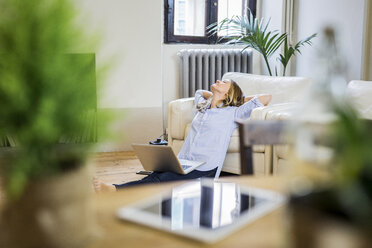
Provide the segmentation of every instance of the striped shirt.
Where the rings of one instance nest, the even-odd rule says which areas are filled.
[[[196,113],[191,124],[191,128],[183,145],[178,155],[178,159],[183,159],[206,162],[205,164],[204,164],[196,169],[200,171],[206,171],[218,168],[215,179],[219,177],[229,144],[231,136],[237,125],[235,119],[240,119],[249,118],[252,111],[255,108],[263,106],[263,105],[256,97],[238,107],[232,106],[221,108],[208,108],[204,111],[198,111],[195,109]],[[207,101],[203,96],[203,90],[199,90],[195,92],[194,108],[199,104]]]

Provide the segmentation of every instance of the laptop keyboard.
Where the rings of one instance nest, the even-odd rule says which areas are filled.
[[[197,167],[198,165],[202,164],[201,162],[197,161],[193,161],[189,160],[179,159],[179,161],[181,165],[181,167],[185,170],[189,169],[191,167]]]

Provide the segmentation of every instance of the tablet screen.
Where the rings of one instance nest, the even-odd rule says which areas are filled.
[[[278,206],[283,202],[284,198],[277,193],[260,189],[243,187],[235,183],[219,182],[215,182],[212,180],[197,180],[183,184],[172,189],[171,191],[130,207],[125,207],[119,210],[119,217],[159,228],[168,231],[183,235],[207,242],[213,242],[226,235],[236,229],[243,223],[252,221],[265,213]]]

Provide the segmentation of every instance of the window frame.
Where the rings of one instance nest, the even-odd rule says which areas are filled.
[[[164,40],[163,40],[165,44],[190,43],[195,44],[209,44],[222,43],[226,41],[224,40],[218,41],[217,35],[208,36],[208,33],[204,36],[184,36],[174,35],[174,0],[164,0]],[[205,24],[205,28],[211,24],[217,22],[218,18],[218,0],[205,0],[206,5],[205,10],[205,18],[206,16]],[[254,17],[256,16],[257,0],[250,0],[247,7],[251,10]]]

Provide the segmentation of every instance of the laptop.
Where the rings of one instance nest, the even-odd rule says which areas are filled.
[[[138,157],[144,169],[148,171],[167,171],[174,172],[180,174],[187,174],[205,163],[205,162],[186,160],[182,159],[178,159],[174,152],[170,146],[157,145],[139,144],[132,144],[134,151]]]

